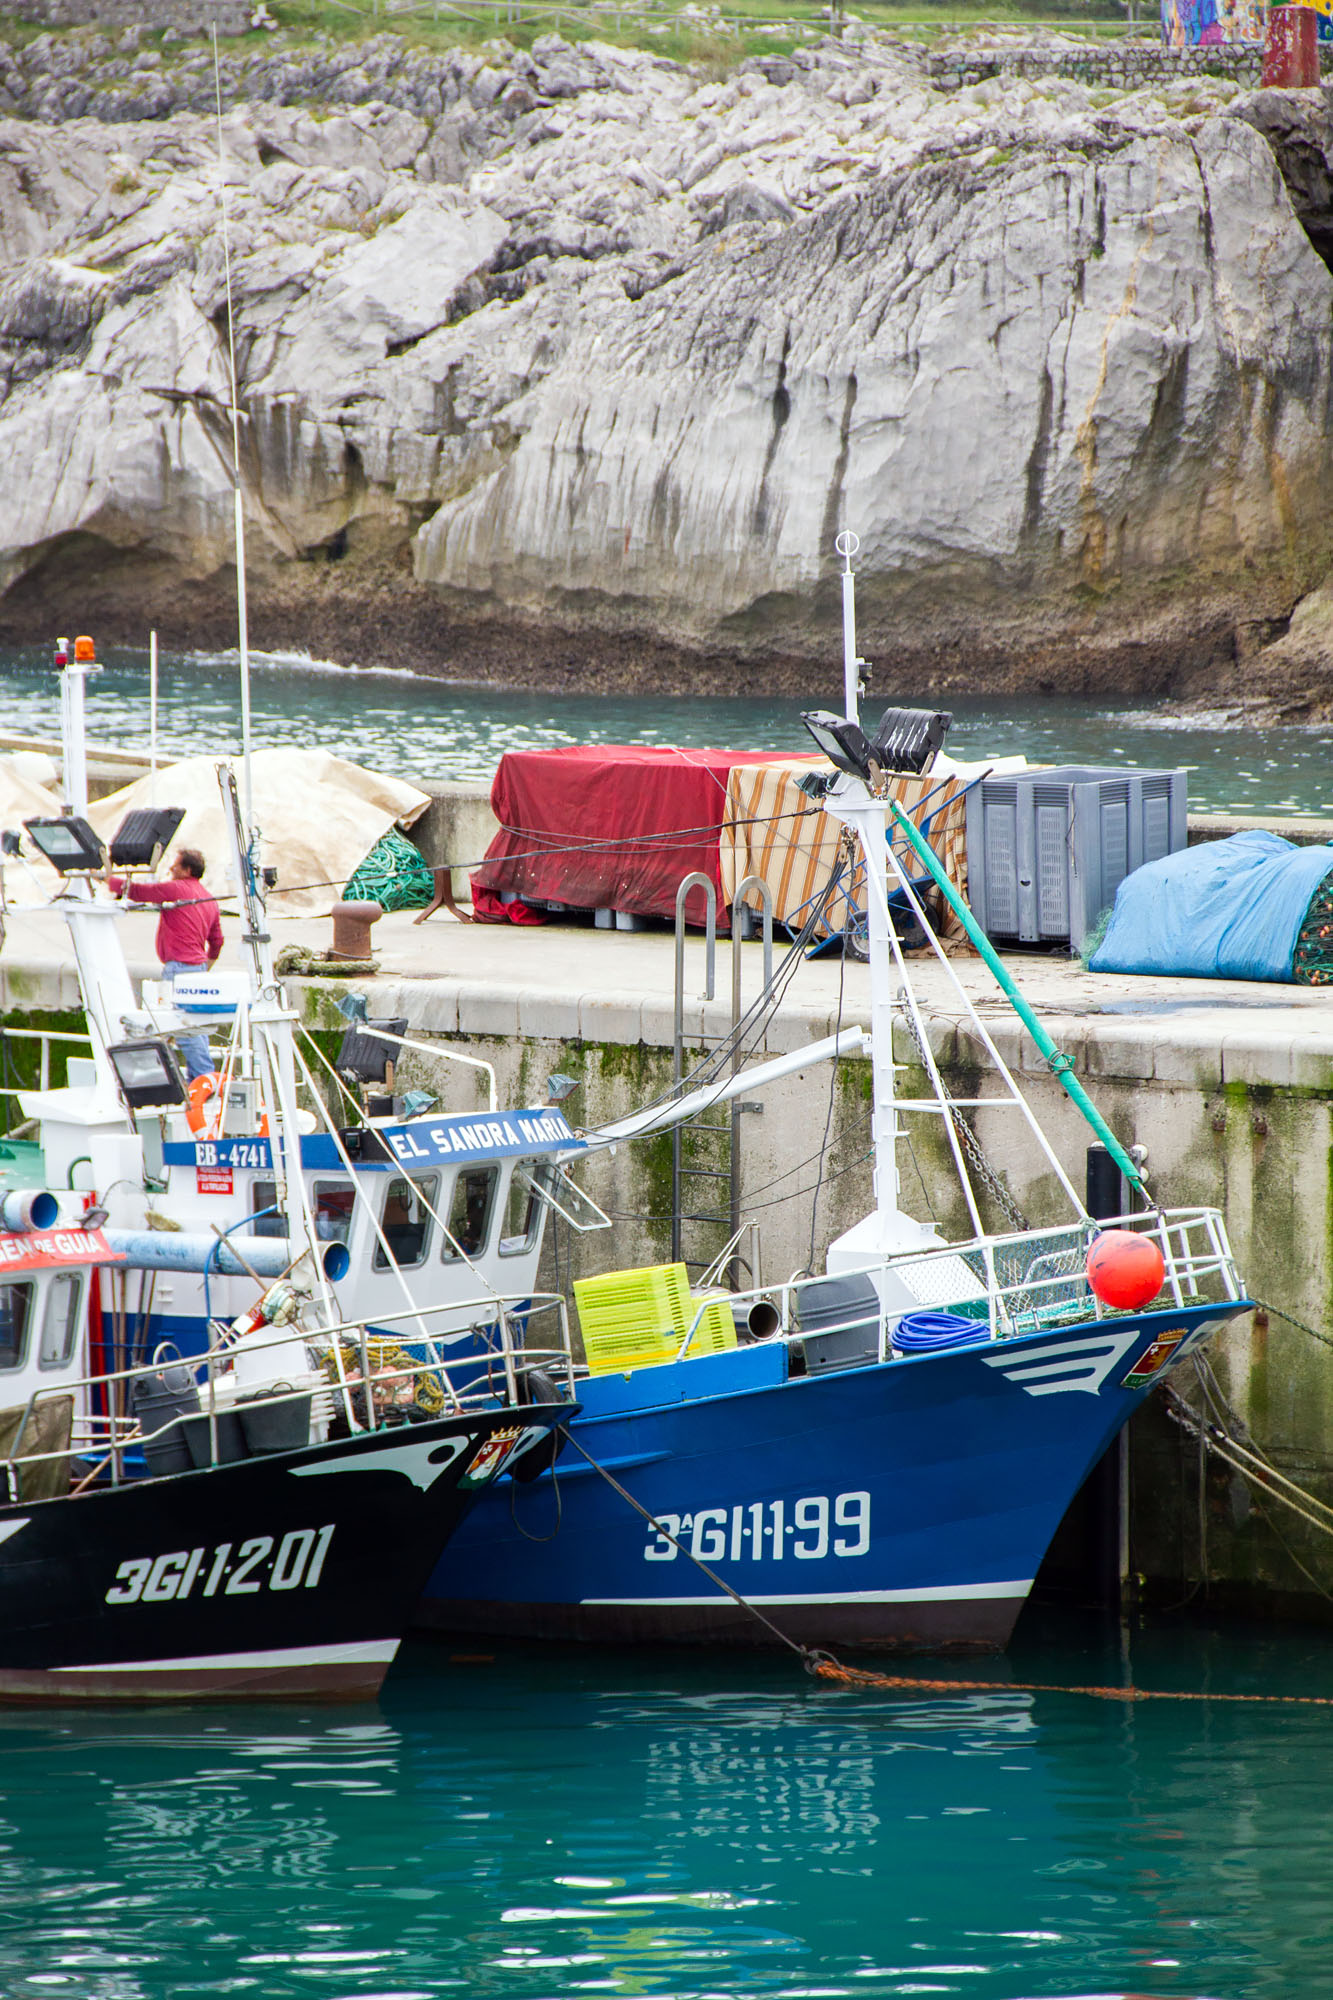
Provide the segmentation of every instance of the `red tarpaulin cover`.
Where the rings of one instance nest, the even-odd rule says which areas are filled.
[[[674,919],[676,891],[683,877],[697,869],[720,891],[719,838],[726,808],[728,774],[734,766],[772,762],[775,753],[631,746],[578,747],[509,753],[500,760],[490,799],[501,826],[472,882],[484,890],[508,892],[533,902],[560,902],[576,908],[607,908]],[[687,921],[702,926],[706,909],[704,892],[696,887],[686,899]],[[719,908],[720,929],[727,925]]]

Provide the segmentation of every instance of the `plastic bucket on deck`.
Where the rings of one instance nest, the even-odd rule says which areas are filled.
[[[233,1409],[216,1413],[217,1447],[215,1458],[213,1453],[209,1414],[204,1411],[183,1418],[181,1427],[185,1435],[191,1465],[197,1469],[207,1468],[216,1463],[231,1463],[246,1459],[251,1455],[239,1415]]]
[[[268,1389],[255,1391],[238,1399],[236,1413],[250,1454],[261,1454],[299,1449],[310,1441],[310,1421],[311,1399],[309,1394],[297,1394],[293,1384],[277,1383]]]

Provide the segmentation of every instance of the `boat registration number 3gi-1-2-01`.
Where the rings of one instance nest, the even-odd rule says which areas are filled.
[[[225,1542],[210,1550],[203,1547],[126,1560],[119,1567],[114,1585],[105,1594],[105,1602],[114,1605],[184,1601],[203,1577],[201,1596],[255,1594],[265,1589],[283,1591],[317,1586],[336,1524],[291,1530],[275,1545],[273,1536],[251,1537],[233,1551],[233,1543]]]
[[[819,1560],[830,1556],[849,1558],[866,1554],[870,1546],[870,1493],[859,1491],[830,1496],[808,1496],[795,1500],[789,1511],[783,1499],[704,1509],[683,1516],[664,1512],[656,1518],[665,1534],[651,1528],[643,1559],[650,1561],[671,1561],[679,1554],[678,1544],[699,1560],[786,1559]]]

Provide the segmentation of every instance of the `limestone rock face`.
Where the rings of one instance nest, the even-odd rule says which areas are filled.
[[[874,42],[764,59],[717,83],[657,57],[551,38],[413,73],[395,97],[315,117],[301,105],[257,103],[226,118],[226,204],[241,412],[241,467],[258,612],[284,642],[314,602],[336,648],[339,608],[378,590],[405,622],[379,622],[381,656],[432,661],[432,618],[533,622],[632,649],[640,642],[787,662],[829,656],[834,534],[851,526],[861,537],[863,642],[944,687],[978,677],[1095,688],[1132,660],[1135,686],[1212,676],[1234,657],[1237,626],[1284,616],[1327,559],[1333,479],[1325,433],[1333,378],[1333,282],[1299,222],[1254,102],[1219,82],[1096,105],[1080,83],[1012,78],[947,93],[931,88],[915,55]],[[114,617],[136,565],[189,591],[223,575],[231,557],[232,464],[221,180],[212,121],[185,111],[151,123],[0,121],[0,623],[11,632],[73,578]],[[1279,121],[1291,150],[1300,104]]]

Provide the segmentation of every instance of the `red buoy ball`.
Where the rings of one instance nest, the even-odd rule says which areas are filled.
[[[1092,1291],[1103,1304],[1115,1308],[1134,1310],[1146,1305],[1161,1291],[1165,1276],[1165,1265],[1160,1247],[1151,1237],[1125,1230],[1107,1230],[1096,1238],[1088,1255],[1086,1269]]]

